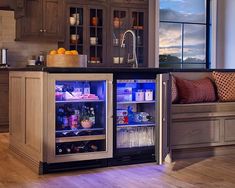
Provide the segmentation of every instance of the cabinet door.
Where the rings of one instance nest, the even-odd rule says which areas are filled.
[[[77,50],[79,54],[86,54],[86,48],[85,44],[86,38],[86,34],[87,34],[85,26],[86,21],[85,20],[86,17],[84,16],[85,14],[86,9],[85,6],[81,5],[68,5],[67,8],[67,13],[66,17],[67,23],[66,21],[67,28],[66,41],[67,45],[66,46],[71,50]]]
[[[170,122],[170,109],[171,105],[170,94],[170,81],[169,74],[161,74],[157,76],[157,118],[158,116],[157,124],[158,122],[157,127],[155,130],[156,135],[155,138],[156,138],[155,151],[156,160],[158,164],[162,164],[170,150],[169,146],[170,144],[170,140],[169,142],[170,136],[167,134],[169,134]]]
[[[136,36],[136,51],[137,55],[138,65],[142,67],[147,66],[148,62],[148,20],[147,11],[144,9],[131,9],[130,12],[130,19],[131,29],[135,32]],[[133,49],[129,49],[130,53],[132,50]]]
[[[63,16],[63,7],[62,9],[63,3],[58,0],[43,0],[43,34],[45,37],[58,38],[63,38],[63,34],[64,34],[62,27],[63,21],[64,21]]]
[[[109,45],[112,47],[109,49],[110,53],[109,61],[111,62],[110,66],[128,66],[127,62],[127,58],[129,51],[129,38],[125,40],[125,47],[123,48],[121,48],[121,41],[123,37],[124,32],[128,29],[130,28],[129,17],[129,12],[127,8],[124,8],[116,7],[111,9],[111,24],[110,22],[111,28],[111,40],[109,41]]]
[[[107,24],[105,14],[106,16],[105,8],[101,6],[89,6],[88,11],[88,33],[87,37],[88,55],[88,60],[89,66],[103,66],[106,61],[106,27],[105,22]]]
[[[113,122],[112,89],[113,87],[112,82],[113,78],[112,74],[48,74],[48,101],[51,101],[48,105],[48,130],[46,138],[48,138],[47,143],[47,158],[46,162],[53,163],[59,162],[91,160],[95,159],[112,158],[113,148]]]
[[[26,15],[23,20],[22,26],[21,26],[23,29],[22,35],[26,37],[31,37],[29,36],[35,37],[39,37],[42,32],[42,0],[27,0],[26,3]]]
[[[116,3],[120,3],[133,4],[131,3],[136,4],[146,4],[147,5],[148,4],[148,0],[111,0],[111,2]]]
[[[9,103],[9,86],[8,86],[9,84],[4,83],[0,83],[0,132],[8,132],[9,122],[9,115],[8,113],[9,109],[8,111]]]

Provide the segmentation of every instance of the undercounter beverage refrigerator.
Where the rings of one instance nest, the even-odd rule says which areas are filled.
[[[169,118],[169,98],[168,94],[169,84],[169,75],[160,74],[160,75],[151,76],[147,79],[143,78],[134,79],[130,78],[116,79],[115,96],[116,101],[115,105],[114,128],[115,132],[114,143],[115,148],[114,151],[114,163],[129,163],[155,161],[160,164],[168,152],[168,140],[167,129],[169,129],[167,121]]]
[[[112,99],[112,74],[81,74],[77,75],[73,74],[66,75],[60,74],[50,74],[48,80],[49,80],[48,89],[49,93],[48,102],[50,99],[49,112],[48,118],[50,124],[48,132],[48,139],[49,137],[48,145],[49,149],[47,154],[47,158],[50,163],[76,161],[83,161],[110,158],[112,157],[112,153],[113,147],[112,143],[113,139],[113,134],[112,130],[113,126]]]

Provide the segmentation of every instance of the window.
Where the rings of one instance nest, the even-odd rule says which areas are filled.
[[[210,37],[210,0],[160,0],[160,15],[159,38],[160,42],[159,51],[159,55],[160,67],[171,68],[210,68],[210,55],[209,51]]]

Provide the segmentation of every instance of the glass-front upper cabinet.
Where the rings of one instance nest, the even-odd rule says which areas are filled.
[[[106,42],[105,38],[105,34],[104,29],[105,31],[105,27],[104,22],[105,24],[104,12],[105,10],[101,8],[97,8],[97,6],[95,7],[91,7],[89,10],[89,32],[88,30],[89,35],[88,38],[89,42],[88,59],[88,63],[91,64],[104,64],[104,58],[106,55],[106,50],[105,46],[106,46],[105,42]]]
[[[77,50],[79,54],[83,54],[85,52],[84,41],[84,8],[82,7],[70,7],[69,10],[69,19],[68,17],[69,22],[68,41],[68,45],[70,50]]]
[[[147,56],[148,42],[147,34],[148,30],[147,17],[147,12],[143,9],[117,8],[112,8],[111,27],[112,32],[111,37],[112,40],[110,41],[111,45],[110,52],[111,50],[110,56],[110,60],[114,66],[132,66],[127,63],[128,58],[133,58],[133,40],[131,35],[129,34],[126,35],[124,43],[125,45],[121,47],[122,38],[123,40],[123,35],[126,30],[133,30],[136,36],[136,48],[137,58],[139,66],[146,66],[148,60]]]
[[[49,97],[50,101],[55,101],[50,105],[50,109],[54,113],[49,117],[50,129],[49,134],[50,142],[49,159],[53,162],[72,161],[94,159],[107,158],[112,156],[112,94],[112,75],[108,74],[104,76],[100,75],[91,75],[88,74],[84,75],[78,75],[74,76],[70,75],[63,76],[51,75],[49,77],[49,84],[50,88]]]
[[[106,32],[105,19],[106,10],[103,6],[95,5],[84,5],[86,4],[76,5],[72,4],[67,7],[68,12],[67,17],[67,22],[69,26],[67,30],[66,45],[69,50],[77,50],[79,54],[84,54],[88,55],[88,66],[104,66],[105,62],[106,54]]]

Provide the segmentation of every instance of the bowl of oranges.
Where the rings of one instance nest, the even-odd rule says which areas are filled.
[[[60,48],[56,50],[51,50],[47,56],[47,67],[84,67],[84,55],[79,55],[77,50],[67,50],[64,48]]]

